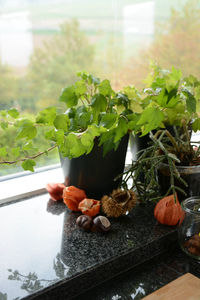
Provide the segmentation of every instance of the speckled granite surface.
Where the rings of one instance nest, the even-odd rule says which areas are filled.
[[[0,238],[1,242],[0,253],[0,300],[21,299],[58,299],[70,299],[90,288],[114,277],[169,249],[176,242],[177,236],[175,228],[159,225],[153,217],[153,205],[138,206],[127,216],[111,221],[112,226],[111,231],[105,234],[101,233],[84,232],[76,227],[75,223],[78,213],[70,212],[63,203],[57,203],[49,201],[48,194],[39,196],[9,205],[0,206]]]
[[[159,255],[155,258],[138,266],[122,275],[117,277],[94,288],[93,289],[75,297],[74,300],[84,300],[88,299],[93,300],[139,300],[163,286],[168,283],[176,279],[186,273],[189,272],[200,278],[200,262],[188,257],[178,248],[172,249],[166,253]]]

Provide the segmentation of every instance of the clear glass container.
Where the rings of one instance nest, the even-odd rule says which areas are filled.
[[[180,245],[183,251],[190,256],[196,259],[200,260],[200,196],[195,196],[197,197],[191,197],[184,200],[181,204],[182,207],[185,213],[184,219],[182,223],[180,225],[178,229],[178,237]]]

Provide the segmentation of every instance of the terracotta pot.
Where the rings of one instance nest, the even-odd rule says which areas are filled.
[[[92,150],[88,155],[83,155],[77,158],[70,159],[61,157],[61,167],[62,165],[65,181],[65,186],[73,185],[79,188],[84,189],[88,197],[92,197],[97,199],[101,197],[105,194],[109,194],[114,189],[118,187],[120,183],[120,179],[116,180],[115,179],[119,174],[123,173],[124,168],[128,142],[129,138],[128,134],[122,138],[118,147],[116,151],[113,150],[109,152],[103,157],[103,147],[98,147],[98,140],[95,140],[94,148]]]

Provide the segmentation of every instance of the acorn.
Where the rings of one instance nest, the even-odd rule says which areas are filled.
[[[76,220],[76,224],[83,229],[83,230],[88,231],[91,229],[93,221],[91,217],[86,215],[80,215]]]
[[[109,217],[118,217],[127,213],[128,212],[130,212],[132,208],[136,205],[137,200],[136,195],[132,190],[126,190],[116,189],[118,190],[113,190],[111,194],[109,196],[107,195],[103,196],[101,200],[102,206],[102,208],[105,214]]]
[[[93,222],[92,231],[105,232],[109,231],[111,227],[110,221],[104,216],[100,216],[102,215],[95,217],[93,220]]]

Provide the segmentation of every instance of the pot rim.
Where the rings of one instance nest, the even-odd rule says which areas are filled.
[[[200,216],[200,196],[193,196],[188,198],[187,198],[181,202],[181,206],[183,210],[191,214],[198,216]],[[199,211],[195,211],[187,207],[188,204],[193,203],[191,202],[198,203],[199,203]]]
[[[192,173],[200,173],[200,163],[199,165],[193,166],[178,166],[176,165],[177,170],[181,172],[182,173],[187,173],[185,174]],[[169,165],[166,163],[161,163],[158,168],[162,168],[169,169]],[[188,171],[190,170],[191,172]]]

